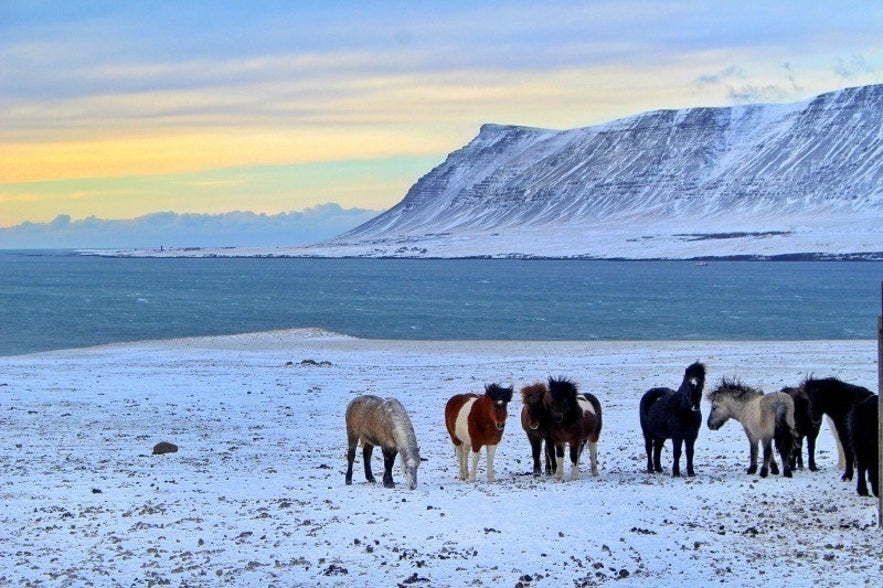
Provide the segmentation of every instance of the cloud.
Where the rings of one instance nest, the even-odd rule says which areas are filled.
[[[840,78],[847,81],[853,80],[861,75],[874,73],[874,69],[861,54],[854,54],[846,58],[838,58],[835,64],[834,69],[835,74]]]
[[[173,212],[154,213],[132,219],[103,219],[92,217],[73,221],[69,215],[60,215],[48,223],[25,222],[12,227],[0,228],[0,248],[9,249],[125,248],[249,246],[269,247],[315,243],[341,234],[376,216],[381,211],[356,208],[345,209],[335,203],[327,203],[303,210],[270,215],[244,211],[238,211],[221,214],[181,214]]]
[[[703,74],[697,77],[694,84],[701,86],[714,86],[722,84],[733,78],[743,78],[744,76],[742,69],[735,65],[730,66],[712,74]]]

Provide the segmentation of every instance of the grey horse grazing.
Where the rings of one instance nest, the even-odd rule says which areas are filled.
[[[795,430],[794,403],[791,397],[787,393],[779,392],[766,395],[761,391],[744,385],[738,382],[724,379],[718,387],[706,395],[713,405],[707,422],[709,429],[718,431],[731,417],[741,423],[749,440],[750,448],[750,465],[746,473],[753,474],[757,471],[758,441],[763,444],[763,464],[760,471],[760,477],[766,477],[771,471],[774,475],[779,473],[778,466],[773,455],[772,444],[774,439],[783,464],[783,473],[785,477],[792,477],[792,454],[796,444],[797,434]]]
[[[417,469],[421,461],[414,431],[410,418],[401,403],[393,398],[384,399],[371,395],[363,395],[352,400],[347,407],[345,416],[348,442],[346,484],[352,484],[353,464],[358,443],[362,443],[365,477],[368,482],[374,483],[371,465],[371,458],[374,446],[379,446],[383,452],[384,468],[383,485],[388,488],[394,487],[392,471],[396,455],[401,452],[403,473],[410,489],[417,488]]]

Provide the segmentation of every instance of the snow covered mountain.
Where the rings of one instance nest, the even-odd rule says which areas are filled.
[[[815,254],[838,256],[858,253],[871,258],[883,250],[883,84],[830,92],[801,103],[654,111],[596,126],[562,131],[489,124],[482,126],[477,137],[415,183],[400,203],[350,232],[308,249],[310,255],[426,256],[437,257],[486,256],[640,258],[660,257],[683,258],[727,256],[766,257]]]

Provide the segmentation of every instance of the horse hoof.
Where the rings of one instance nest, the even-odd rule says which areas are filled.
[[[792,471],[788,470],[789,471],[785,471],[783,475],[787,478],[792,478],[793,476]]]
[[[395,487],[395,483],[391,482],[384,482],[383,486],[386,488],[393,488]]]
[[[765,478],[768,476],[769,472],[766,470],[762,469],[760,472],[760,477]]]
[[[350,479],[346,479],[345,482],[346,485],[352,485],[352,480]]]

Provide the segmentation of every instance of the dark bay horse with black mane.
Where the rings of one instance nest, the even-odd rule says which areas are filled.
[[[545,473],[550,476],[553,472],[553,464],[555,457],[553,445],[550,438],[550,431],[551,417],[546,407],[545,400],[548,389],[545,383],[539,382],[521,388],[522,404],[521,423],[531,445],[533,462],[533,476],[539,476],[543,471],[540,460],[540,454],[545,448]]]
[[[682,383],[677,391],[665,387],[649,389],[643,396],[640,402],[640,422],[645,441],[645,448],[647,456],[647,469],[648,473],[661,472],[661,452],[665,439],[672,439],[673,451],[672,476],[680,476],[680,467],[679,462],[683,444],[686,449],[687,476],[695,476],[693,465],[694,447],[702,421],[701,404],[706,373],[704,364],[696,362],[686,368]]]

